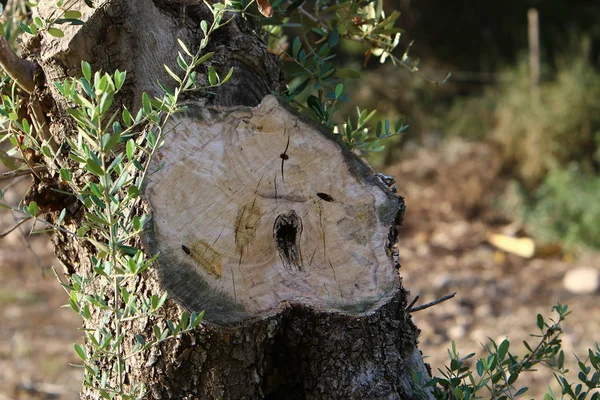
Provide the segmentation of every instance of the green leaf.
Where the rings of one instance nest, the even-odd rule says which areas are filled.
[[[190,326],[192,329],[196,327],[203,321],[204,317],[204,310],[197,315],[195,315],[195,311],[192,315],[192,318],[190,322]]]
[[[542,315],[541,314],[537,314],[537,326],[541,331],[544,327],[544,319]]]
[[[72,174],[70,170],[63,168],[61,168],[59,174],[60,172],[61,179],[62,179],[67,182],[70,182],[72,179]]]
[[[351,69],[345,68],[340,68],[336,70],[335,75],[338,78],[356,79],[360,78],[360,72]]]
[[[177,330],[180,331],[184,329],[188,326],[189,320],[189,314],[187,311],[183,311],[181,315],[179,324],[177,326]]]
[[[317,117],[322,120],[325,118],[325,115],[323,107],[320,100],[315,96],[314,95],[310,95],[307,99],[307,104],[314,112]]]
[[[100,100],[99,106],[100,110],[100,114],[102,115],[106,114],[112,105],[114,98],[114,92],[104,92]]]
[[[110,226],[110,225],[106,219],[99,217],[92,213],[86,213],[86,217],[89,221],[98,225],[105,226]]]
[[[290,96],[292,99],[296,96],[303,92],[306,88],[310,82],[310,78],[307,78],[295,88],[294,89],[290,94]]]
[[[19,27],[25,32],[29,34],[34,34],[30,27],[23,23],[24,22],[19,22]]]
[[[142,346],[146,344],[146,340],[144,336],[139,334],[138,333],[135,337],[136,341],[142,345]]]
[[[149,93],[144,92],[142,95],[142,101],[143,111],[144,115],[149,115],[152,111],[152,107],[150,102],[150,98],[148,94]]]
[[[82,14],[78,11],[73,10],[69,10],[64,13],[64,18],[69,19],[80,19]]]
[[[524,387],[520,389],[515,393],[515,395],[513,396],[517,397],[523,394],[528,391],[528,387]]]
[[[156,303],[156,305],[153,305],[154,310],[157,310],[162,307],[162,306],[165,302],[167,297],[167,295],[165,292],[158,300]]]
[[[14,170],[18,167],[15,161],[15,158],[11,156],[5,151],[0,149],[0,162],[10,170]]]
[[[128,109],[124,107],[122,113],[122,117],[123,121],[128,128],[130,128],[133,124],[133,120],[131,115]]]
[[[98,176],[102,176],[104,175],[104,171],[97,161],[89,157],[86,161],[86,166],[89,171]]]
[[[38,16],[36,16],[33,20],[34,23],[37,28],[42,29],[43,29],[45,25],[41,18]]]
[[[498,353],[499,362],[500,361],[504,360],[508,351],[510,344],[510,342],[506,339],[500,344],[499,348]]]
[[[188,62],[186,61],[181,53],[182,52],[178,52],[177,61],[177,63],[180,69],[184,71],[187,71],[189,67]]]
[[[335,95],[336,99],[338,99],[342,96],[344,88],[344,85],[340,83],[336,85],[335,91]]]
[[[93,182],[89,182],[88,185],[87,185],[93,194],[98,197],[103,197],[103,189]]]
[[[81,360],[85,361],[83,362],[87,361],[87,356],[85,350],[82,346],[78,344],[73,344],[75,351]]]
[[[126,170],[122,172],[122,173],[119,177],[115,182],[110,192],[110,195],[113,196],[118,192],[125,183],[127,180],[129,176],[129,174],[127,170]]]
[[[49,158],[54,158],[52,151],[48,145],[43,145],[41,149],[43,155],[44,155]]]
[[[176,328],[174,324],[171,320],[167,320],[167,325],[168,327],[171,332],[175,332]]]
[[[558,357],[557,366],[559,369],[563,369],[564,365],[564,352],[562,349],[559,353]]]
[[[150,148],[154,148],[155,147],[157,138],[155,132],[151,130],[151,131],[148,132],[147,137],[146,139]]]
[[[64,207],[61,211],[61,214],[60,212],[59,217],[56,223],[59,227],[60,226],[64,219],[66,215],[66,210]]]
[[[208,52],[201,57],[195,62],[195,66],[197,66],[205,62],[210,59],[214,56],[215,52]]]
[[[231,67],[224,79],[221,82],[221,84],[223,84],[227,82],[231,77],[234,71],[234,69],[235,68]]]
[[[95,95],[94,90],[91,85],[89,80],[84,77],[85,78],[81,78],[78,82],[85,92],[89,97],[94,97]],[[88,108],[92,108],[92,104],[88,101],[86,100],[87,101],[86,105]],[[79,99],[73,98],[74,102],[75,100],[80,105],[83,100],[84,99],[80,99],[78,102],[77,100]]]
[[[106,153],[110,152],[116,145],[120,140],[121,136],[118,132],[113,134],[104,134],[102,138],[102,151]]]
[[[31,201],[26,207],[26,211],[31,215],[36,218],[39,212],[39,208],[36,202],[35,201]]]
[[[209,84],[212,86],[214,86],[218,84],[219,80],[218,75],[214,67],[212,66],[210,66],[208,72],[208,76]]]
[[[478,360],[476,364],[476,370],[479,376],[482,376],[484,372],[484,366],[482,360]]]
[[[140,218],[138,216],[134,216],[132,219],[132,225],[135,231],[139,231],[142,227]]]
[[[182,49],[188,56],[193,57],[192,53],[189,50],[185,44],[181,39],[177,39],[179,45]]]
[[[87,227],[79,227],[76,232],[78,237],[84,237],[87,233],[89,230],[89,228]]]
[[[64,32],[63,31],[59,29],[54,27],[50,27],[48,30],[48,32],[50,35],[55,37],[60,38],[64,36]]]
[[[134,185],[130,186],[127,191],[129,196],[129,197],[134,198],[138,197],[139,193],[139,189]]]
[[[138,160],[134,159],[133,158],[132,162],[136,168],[137,169],[141,171],[144,171],[144,167],[142,165]]]
[[[337,45],[339,41],[339,33],[337,29],[335,27],[329,34],[327,40],[328,38],[328,43],[329,47],[333,47]]]
[[[123,130],[121,125],[119,121],[115,121],[112,127],[113,133],[118,134],[120,134],[122,131]]]
[[[301,44],[300,37],[297,36],[294,40],[292,50],[293,48],[293,54],[292,52],[293,58],[297,58],[298,54],[299,50],[300,52]]]
[[[115,87],[117,91],[121,89],[124,82],[125,82],[126,76],[126,71],[124,71],[122,72],[117,69],[114,73]]]
[[[157,326],[159,325],[154,325],[153,328],[153,332],[154,336],[157,341],[161,339],[161,329]]]
[[[136,147],[135,141],[133,139],[129,139],[127,142],[126,147],[126,153],[127,157],[129,160],[133,160],[134,155]]]
[[[165,64],[164,63],[164,67],[167,72],[174,80],[180,84],[182,84],[182,80]]]

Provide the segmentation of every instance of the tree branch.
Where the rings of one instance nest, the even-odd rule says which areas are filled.
[[[436,305],[448,300],[452,298],[456,295],[457,292],[454,292],[454,293],[444,296],[441,298],[426,304],[416,307],[407,309],[406,312],[411,313],[425,309]],[[411,305],[415,303],[415,301],[412,302]]]
[[[34,166],[31,168],[23,169],[6,172],[0,174],[0,181],[8,179],[12,179],[20,176],[32,174],[36,174],[36,172],[41,172],[47,170],[47,166]]]
[[[18,56],[11,48],[4,36],[0,35],[0,65],[12,79],[16,81],[19,86],[29,93],[31,93],[34,89],[34,82],[33,77],[34,65],[33,63]]]

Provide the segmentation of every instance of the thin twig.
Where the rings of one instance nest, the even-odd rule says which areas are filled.
[[[31,219],[32,218],[24,218],[17,222],[16,225],[11,228],[7,231],[3,233],[0,233],[0,239],[2,239],[11,233],[20,226],[27,221]]]
[[[311,14],[305,10],[301,5],[297,9],[298,11],[313,22],[317,23],[320,27],[326,31],[330,30],[329,29],[325,24],[316,17]]]
[[[419,299],[420,297],[418,294],[413,300],[405,309],[406,311],[411,310],[411,309]]]
[[[15,178],[21,176],[30,174],[34,174],[37,172],[41,172],[47,170],[47,166],[33,166],[35,167],[25,169],[21,169],[12,171],[5,172],[1,174],[0,175],[0,180],[6,180]]]
[[[18,56],[12,49],[4,36],[0,35],[0,65],[13,80],[22,88],[29,93],[33,92],[35,86],[33,77],[34,73],[35,64]]]
[[[68,295],[70,295],[70,293],[68,289],[64,286],[66,284],[64,283],[63,283],[58,274],[55,267],[52,264],[51,266],[51,270],[53,271],[54,275],[59,283],[60,285],[67,294]]]
[[[411,308],[410,307],[407,311],[408,313],[412,313],[418,311],[434,306],[448,300],[452,298],[456,295],[457,292],[454,292],[454,293],[446,295],[441,298],[426,304],[417,307]]]
[[[28,235],[24,230],[22,226],[19,226],[19,231],[21,234],[21,240],[23,241],[24,245],[29,251],[32,255],[35,260],[36,265],[41,272],[43,277],[44,271],[40,258],[31,245],[29,241],[29,237],[31,234],[31,230]],[[15,222],[19,221],[13,211],[11,214]],[[26,217],[22,221],[30,220],[34,217]],[[35,222],[32,226],[32,230],[35,224]],[[22,222],[18,224],[20,225],[22,223]]]
[[[46,142],[55,155],[57,153],[59,148],[58,144],[53,137],[49,129],[44,113],[40,104],[38,100],[32,100],[30,103],[30,108],[34,117],[32,121],[34,124],[35,128],[40,135]]]

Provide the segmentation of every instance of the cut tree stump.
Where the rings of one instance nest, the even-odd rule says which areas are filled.
[[[138,214],[151,210],[152,220],[142,239],[147,255],[160,254],[155,267],[143,273],[130,289],[143,299],[167,291],[169,296],[159,316],[146,316],[123,323],[122,349],[131,353],[139,337],[151,337],[153,325],[179,319],[182,308],[205,312],[206,321],[193,331],[128,358],[124,386],[143,383],[147,389],[144,399],[361,399],[401,399],[430,398],[413,378],[430,376],[417,347],[418,331],[407,312],[407,293],[402,286],[396,249],[396,226],[403,216],[404,202],[370,168],[324,128],[309,122],[268,94],[280,91],[283,81],[277,58],[270,53],[242,15],[232,12],[230,21],[213,35],[206,50],[216,54],[196,71],[199,86],[206,84],[209,64],[222,76],[234,66],[233,78],[210,95],[199,93],[188,99],[187,112],[174,115],[165,133],[165,143],[153,159]],[[203,37],[200,21],[213,19],[204,2],[176,0],[96,0],[94,10],[76,2],[86,24],[64,27],[64,36],[59,38],[44,34],[26,43],[25,55],[39,66],[30,100],[40,109],[47,141],[64,150],[56,157],[68,164],[67,136],[76,141],[77,131],[66,110],[71,106],[59,95],[53,82],[79,75],[81,60],[89,62],[96,71],[127,70],[127,80],[114,105],[125,105],[135,114],[143,93],[161,96],[159,82],[170,82],[164,64],[176,70],[177,38],[195,52]],[[94,247],[63,232],[54,233],[55,253],[69,275],[92,276]],[[71,202],[48,209],[68,208],[62,227],[73,232],[80,228],[86,210],[70,196]],[[98,278],[85,287],[91,295],[101,293],[108,304],[114,302],[110,283]],[[82,327],[89,332],[111,323],[102,311],[94,310]],[[99,361],[94,365],[114,388],[117,376],[109,364]],[[50,183],[61,181],[55,160],[44,158]],[[36,12],[51,16],[55,0],[42,0]],[[97,389],[83,387],[81,399],[99,399]],[[59,211],[48,214],[50,220],[58,218]],[[82,180],[81,174],[73,173],[73,180]]]
[[[398,282],[398,274],[392,254],[395,241],[395,227],[403,209],[402,199],[394,194],[378,179],[377,175],[324,129],[304,120],[281,105],[275,97],[267,96],[258,107],[217,112],[212,112],[190,105],[187,113],[173,122],[164,144],[153,161],[150,170],[156,170],[145,189],[145,197],[152,210],[153,230],[146,235],[151,254],[159,254],[159,276],[171,295],[187,308],[194,311],[210,310],[205,318],[220,324],[236,323],[246,319],[271,315],[289,302],[301,303],[323,310],[338,311],[358,315],[388,301]]]

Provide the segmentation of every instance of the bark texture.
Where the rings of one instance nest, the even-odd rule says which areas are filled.
[[[187,99],[191,110],[182,116],[159,156],[169,163],[151,179],[143,194],[153,215],[153,226],[144,239],[148,251],[162,250],[158,266],[130,286],[143,296],[165,290],[171,295],[165,310],[167,318],[174,318],[182,307],[198,311],[205,310],[208,322],[191,334],[153,348],[131,360],[124,384],[143,381],[149,389],[145,399],[418,399],[413,373],[428,374],[417,347],[418,331],[405,311],[407,294],[398,275],[395,224],[401,220],[404,204],[366,165],[319,128],[297,116],[268,94],[279,89],[281,75],[277,62],[240,15],[232,15],[232,21],[214,35],[207,50],[217,52],[211,63],[222,76],[232,65],[235,69],[232,81],[210,96]],[[203,3],[159,0],[97,0],[95,10],[82,7],[84,26],[67,27],[64,38],[43,37],[28,43],[28,56],[42,67],[33,95],[43,111],[51,141],[58,145],[76,132],[65,113],[67,105],[57,95],[51,82],[79,74],[81,59],[90,62],[94,69],[129,71],[121,103],[135,110],[144,91],[159,94],[157,80],[169,82],[163,63],[175,70],[176,38],[182,39],[194,51],[202,37],[198,22],[211,18]],[[92,249],[64,234],[55,234],[56,253],[69,273],[89,274]],[[148,334],[156,320],[138,319],[127,323],[123,345],[132,348],[135,334]],[[80,205],[66,201],[48,210],[68,209],[66,228],[75,231],[82,216]],[[84,328],[96,328],[103,316],[97,311]],[[45,1],[39,13],[50,13],[54,1]],[[81,398],[98,399],[95,392],[84,388]],[[49,178],[50,186],[55,168],[49,163]]]

